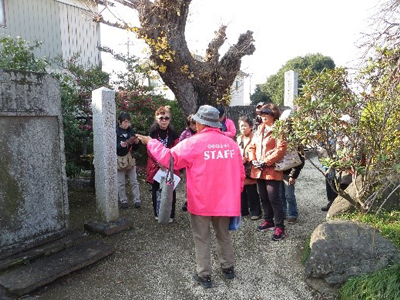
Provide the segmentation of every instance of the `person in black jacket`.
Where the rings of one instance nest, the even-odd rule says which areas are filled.
[[[136,150],[140,147],[139,141],[134,132],[131,126],[131,118],[129,113],[121,111],[118,118],[118,123],[116,127],[117,145],[117,153],[118,159],[125,157],[128,162],[126,167],[121,168],[120,164],[118,164],[117,178],[118,180],[118,192],[120,203],[120,207],[124,209],[128,208],[128,201],[125,188],[126,182],[126,175],[128,175],[133,194],[135,208],[139,208],[141,206],[139,184],[137,178],[137,173],[134,159],[132,155],[134,150]]]

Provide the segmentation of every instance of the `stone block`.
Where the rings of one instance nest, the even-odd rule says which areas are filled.
[[[32,263],[11,271],[4,274],[0,275],[0,285],[7,293],[12,295],[21,296],[31,292],[38,288],[72,272],[85,267],[113,253],[114,249],[102,241],[87,241],[48,257],[36,261]]]

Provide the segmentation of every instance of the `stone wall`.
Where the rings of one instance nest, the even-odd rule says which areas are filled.
[[[49,75],[0,70],[0,213],[0,258],[4,252],[14,248],[21,248],[40,239],[59,233],[67,227],[69,211],[68,207],[64,149],[64,141],[62,123],[60,93],[58,81]]]
[[[254,120],[256,115],[255,114],[255,105],[248,105],[246,106],[235,106],[226,108],[226,114],[228,118],[234,121],[237,131],[238,134],[239,132],[238,121],[239,117],[243,116],[247,116]]]

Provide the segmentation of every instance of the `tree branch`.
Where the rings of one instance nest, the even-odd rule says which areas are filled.
[[[220,48],[224,43],[226,39],[226,30],[227,26],[225,25],[224,25],[220,27],[220,28],[215,34],[215,35],[214,39],[210,42],[206,51],[206,55],[205,60],[207,62],[217,63],[219,59],[219,50]]]

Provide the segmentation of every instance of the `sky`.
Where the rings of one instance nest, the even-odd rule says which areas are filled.
[[[218,30],[221,25],[227,25],[227,39],[221,50],[221,56],[232,45],[236,43],[240,34],[249,30],[253,31],[254,43],[256,50],[253,55],[243,57],[241,70],[251,76],[251,90],[258,84],[265,83],[268,77],[276,73],[289,60],[298,56],[319,53],[332,58],[337,66],[352,67],[357,66],[357,60],[361,54],[355,44],[361,37],[361,33],[368,32],[371,18],[381,2],[380,0],[338,0],[334,1],[314,0],[288,0],[284,1],[258,0],[192,0],[189,16],[186,27],[186,38],[190,51],[203,56],[208,44],[214,37],[214,32]],[[122,30],[102,27],[102,44],[126,53],[128,34]],[[142,41],[134,40],[134,35],[129,35],[130,51],[141,58],[146,55],[142,50],[146,47]],[[118,65],[103,56],[105,70],[109,71]],[[125,10],[119,13],[126,19],[136,15],[131,13],[124,15]]]

